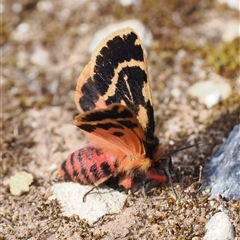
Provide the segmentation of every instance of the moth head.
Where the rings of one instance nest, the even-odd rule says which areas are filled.
[[[159,170],[163,169],[168,178],[168,180],[171,186],[173,192],[176,198],[178,198],[178,196],[174,188],[173,184],[172,177],[171,173],[173,172],[172,155],[180,151],[193,147],[195,147],[201,144],[201,142],[194,144],[186,147],[180,148],[174,151],[169,151],[167,152],[165,147],[160,145],[160,144],[158,145],[155,153],[154,156],[153,162],[155,169]]]

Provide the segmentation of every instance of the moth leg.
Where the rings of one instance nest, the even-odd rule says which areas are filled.
[[[86,202],[86,198],[88,194],[90,194],[93,190],[97,188],[99,186],[95,186],[93,187],[88,191],[84,194],[82,201],[85,202]]]
[[[173,192],[176,198],[176,199],[180,199],[179,198],[173,185],[172,177],[170,172],[168,168],[166,168],[164,169],[168,177],[169,182]]]
[[[108,176],[100,178],[100,180],[96,182],[95,181],[95,186],[92,187],[89,191],[84,194],[83,198],[83,202],[87,201],[86,200],[86,196],[89,194],[101,184],[108,180],[111,176],[111,175]]]
[[[152,181],[148,179],[146,180],[145,180],[142,186],[141,191],[144,197],[147,198],[147,193],[149,189],[148,188],[147,184]]]

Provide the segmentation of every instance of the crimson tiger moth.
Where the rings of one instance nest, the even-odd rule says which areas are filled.
[[[132,187],[134,177],[139,174],[143,174],[149,178],[164,182],[168,178],[164,175],[160,175],[155,168],[155,163],[160,161],[165,156],[164,147],[160,144],[158,139],[154,134],[155,129],[154,114],[150,87],[147,70],[146,58],[143,50],[143,46],[140,39],[133,29],[129,28],[125,28],[112,33],[101,42],[92,54],[90,62],[86,65],[78,79],[75,94],[75,103],[80,112],[72,123],[81,129],[91,144],[74,152],[63,162],[59,168],[59,174],[68,180],[86,185],[93,185],[97,186],[105,182],[111,178],[119,178],[118,185],[128,189]]]

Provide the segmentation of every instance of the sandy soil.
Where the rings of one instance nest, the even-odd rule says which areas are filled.
[[[223,199],[213,200],[199,192],[199,179],[200,171],[232,129],[240,121],[239,68],[238,51],[235,40],[222,42],[221,36],[227,31],[230,23],[238,21],[239,12],[229,9],[225,6],[202,1],[168,1],[160,6],[154,1],[142,1],[142,5],[123,7],[116,2],[102,1],[39,1],[25,0],[18,4],[11,1],[4,1],[2,49],[3,53],[2,64],[2,127],[1,191],[0,195],[1,213],[0,239],[180,239],[203,239],[205,222],[222,206],[228,210],[232,223],[235,228],[236,236],[240,236],[240,203],[236,201],[227,202]],[[57,174],[57,168],[69,154],[87,143],[80,131],[69,124],[77,113],[73,99],[77,78],[90,57],[87,49],[95,32],[111,23],[127,19],[139,19],[152,31],[154,38],[152,46],[148,51],[148,60],[156,122],[156,134],[170,151],[200,141],[205,142],[198,147],[182,151],[173,156],[174,168],[174,185],[180,199],[176,201],[168,184],[161,184],[151,189],[146,196],[139,192],[129,197],[122,212],[116,215],[106,216],[92,226],[75,216],[68,218],[62,216],[59,204],[55,201],[48,201],[51,186],[56,182],[62,181]],[[209,109],[197,101],[188,97],[186,91],[196,81],[207,79],[212,72],[221,75],[232,87],[233,91],[228,99]],[[33,174],[34,180],[28,192],[19,196],[13,196],[9,189],[9,177],[22,170]]]

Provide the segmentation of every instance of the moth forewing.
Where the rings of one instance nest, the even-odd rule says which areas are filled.
[[[109,97],[110,96],[114,95],[116,91],[118,80],[119,82],[119,74],[123,71],[125,81],[128,89],[128,94],[129,92],[131,96],[131,90],[129,85],[128,80],[129,77],[127,72],[124,72],[124,69],[127,69],[132,67],[136,67],[136,66],[143,70],[145,71],[143,72],[147,72],[146,63],[141,61],[139,61],[132,59],[133,60],[123,62],[118,64],[118,65],[114,70],[114,75],[112,78],[111,84],[109,86],[108,90],[104,96],[103,97],[104,100],[106,101]],[[144,89],[148,84],[144,83],[144,87],[141,91],[144,93],[144,97],[146,97],[146,100],[151,99],[151,92],[149,91],[149,86],[148,89]],[[128,99],[131,101],[132,101],[133,97],[132,97]],[[148,92],[150,95],[146,96]],[[147,82],[147,79],[146,80]],[[125,104],[126,106],[126,103]]]

